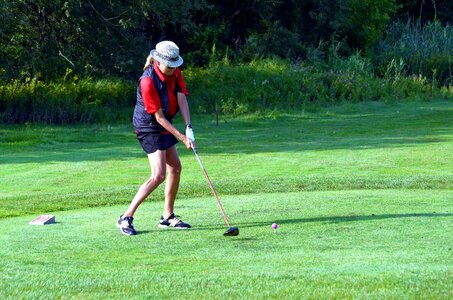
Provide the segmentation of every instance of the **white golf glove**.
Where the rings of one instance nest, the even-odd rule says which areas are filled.
[[[186,134],[187,138],[192,139],[190,140],[195,141],[195,138],[193,130],[191,125],[189,125],[191,124],[187,125],[186,130]]]

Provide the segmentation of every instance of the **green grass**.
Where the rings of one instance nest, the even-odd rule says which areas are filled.
[[[57,224],[41,227],[27,225],[31,217],[21,217],[0,221],[3,233],[0,238],[2,257],[0,292],[1,298],[77,298],[81,299],[166,298],[177,296],[184,299],[208,299],[231,298],[235,299],[296,298],[368,298],[445,299],[453,297],[453,258],[451,229],[453,225],[453,191],[439,191],[362,190],[352,191],[304,192],[227,196],[222,199],[232,219],[241,231],[238,237],[226,238],[222,236],[225,226],[212,198],[197,198],[180,200],[179,210],[195,227],[187,232],[162,231],[156,227],[162,204],[155,202],[144,203],[138,212],[136,225],[141,234],[131,238],[123,237],[113,225],[122,207],[97,208],[62,212],[57,213]],[[280,225],[275,236],[271,227],[273,221]]]
[[[274,113],[266,117],[254,116],[232,119],[221,119],[217,128],[213,116],[195,117],[194,123],[199,153],[210,175],[221,193],[228,194],[325,190],[409,188],[424,189],[451,189],[453,185],[453,164],[451,158],[453,151],[453,103],[445,102],[385,105],[380,103],[371,103],[327,108],[320,111],[288,114]],[[16,126],[0,126],[0,176],[2,180],[0,216],[18,216],[29,213],[128,203],[139,185],[149,176],[148,162],[133,134],[131,126],[127,125],[95,125],[59,127],[39,126],[20,127]],[[180,197],[192,197],[210,194],[193,153],[179,148],[184,170]]]
[[[231,298],[235,299],[300,298],[447,299],[453,297],[453,159],[453,102],[435,101],[423,103],[366,103],[323,108],[308,112],[278,113],[221,119],[217,128],[213,116],[194,116],[193,121],[200,155],[232,221],[242,231],[238,237],[226,238],[222,236],[225,226],[195,158],[190,151],[179,147],[183,168],[183,178],[176,211],[194,226],[193,231],[179,232],[158,230],[157,224],[162,208],[162,189],[157,190],[137,211],[135,225],[141,234],[130,238],[122,236],[114,226],[115,220],[124,210],[138,187],[149,176],[149,167],[129,125],[112,125],[0,127],[0,218],[1,298],[76,298],[81,299],[114,298],[159,298],[208,299]],[[27,225],[34,216],[54,212],[59,223],[43,227]],[[274,236],[271,225],[274,221],[279,224],[278,234]]]

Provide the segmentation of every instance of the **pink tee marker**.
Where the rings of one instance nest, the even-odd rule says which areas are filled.
[[[273,223],[272,226],[272,227],[274,230],[274,234],[278,233],[277,232],[278,224],[277,223]]]

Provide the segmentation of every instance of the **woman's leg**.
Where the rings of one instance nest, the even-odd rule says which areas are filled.
[[[166,166],[168,174],[165,188],[165,201],[163,215],[164,218],[167,218],[173,213],[175,200],[179,187],[180,180],[180,176],[182,168],[181,164],[177,150],[175,146],[174,146],[166,150]]]
[[[148,155],[151,171],[151,175],[149,179],[140,187],[133,199],[128,209],[123,215],[125,217],[134,215],[136,210],[140,204],[144,201],[149,194],[153,191],[165,180],[166,168],[166,151],[157,150],[157,151]]]

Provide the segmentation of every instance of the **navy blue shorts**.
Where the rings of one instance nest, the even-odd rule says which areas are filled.
[[[158,150],[164,150],[168,149],[178,143],[178,140],[171,134],[142,133],[137,133],[137,138],[141,145],[144,151],[148,154],[153,153]]]

